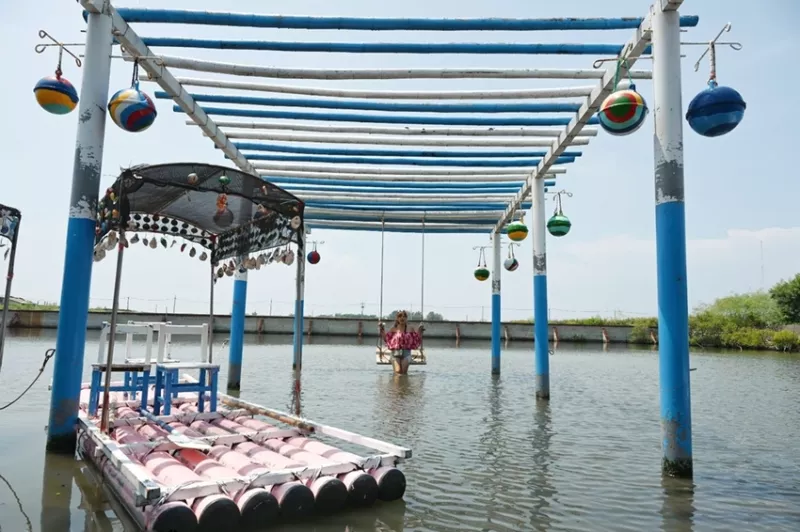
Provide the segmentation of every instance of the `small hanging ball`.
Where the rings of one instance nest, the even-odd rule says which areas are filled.
[[[635,89],[635,85],[631,84],[629,89],[619,90],[608,96],[602,103],[598,116],[601,127],[611,135],[620,136],[631,134],[640,128],[645,121],[648,110],[645,100]]]
[[[715,83],[710,82],[708,88],[696,95],[689,104],[686,115],[686,119],[692,129],[697,133],[706,137],[714,137],[721,136],[730,132],[737,127],[744,117],[746,105],[741,95],[735,90],[729,87],[719,86]]]
[[[122,129],[128,132],[142,132],[151,126],[157,117],[157,110],[151,98],[145,93],[133,87],[117,91],[108,102],[108,110],[114,123]]]
[[[507,258],[504,262],[504,268],[508,271],[512,272],[516,270],[519,266],[519,262],[516,258],[510,257],[512,258]]]
[[[509,238],[513,241],[517,242],[522,241],[527,237],[528,233],[528,228],[523,222],[519,221],[514,221],[507,225],[507,234]]]
[[[307,259],[309,263],[313,265],[319,263],[321,257],[320,255],[315,249],[307,254]]]
[[[226,208],[225,210],[221,211],[217,211],[213,217],[213,219],[216,225],[221,228],[225,228],[231,225],[234,219],[234,215],[232,211]]]
[[[44,109],[53,114],[60,115],[64,115],[69,113],[75,109],[79,101],[78,94],[73,85],[66,79],[62,77],[45,77],[38,81],[34,88],[34,92],[37,103]]]
[[[488,269],[484,267],[480,267],[476,269],[475,268],[474,274],[475,278],[479,281],[484,281],[488,279],[490,275],[490,273]]]
[[[224,186],[228,186],[231,182],[231,178],[226,175],[221,175],[219,178],[219,183]]]
[[[571,223],[568,217],[567,217],[562,214],[556,214],[549,219],[547,223],[547,228],[551,235],[558,237],[562,237],[569,233],[571,227]]]

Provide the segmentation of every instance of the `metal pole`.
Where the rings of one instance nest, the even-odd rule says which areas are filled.
[[[233,293],[233,301],[231,315],[229,350],[229,363],[227,387],[231,390],[239,390],[241,386],[241,373],[243,358],[243,345],[246,314],[247,282],[248,271],[241,265],[235,274]],[[242,261],[246,257],[242,256],[238,258]]]
[[[212,262],[210,265],[210,289],[209,312],[208,335],[208,362],[213,364],[213,351],[214,329],[214,301],[215,283],[216,277],[213,264]],[[209,383],[211,378],[209,372]],[[215,241],[213,245],[217,245]]]
[[[533,188],[533,261],[534,277],[533,281],[534,295],[535,389],[536,399],[549,400],[550,395],[549,380],[548,308],[546,260],[546,236],[545,213],[544,208],[545,202],[544,179],[536,178]]]
[[[303,331],[304,333],[304,295],[305,273],[305,247],[306,240],[305,229],[301,227],[301,232],[299,235],[297,265],[296,276],[296,294],[294,320],[293,359],[293,370],[302,370]]]
[[[119,311],[119,299],[124,252],[125,247],[123,244],[125,237],[124,229],[120,229],[117,260],[116,265],[115,280],[110,323],[110,329],[108,339],[108,346],[104,378],[103,401],[102,405],[101,430],[103,432],[107,431],[109,420],[110,392],[110,387],[116,332],[118,309]]]
[[[0,369],[2,368],[6,328],[7,324],[7,317],[11,295],[12,282],[14,274],[14,269],[18,234],[21,221],[21,215],[17,221],[11,241],[11,248],[9,258],[9,262],[7,270],[7,279],[4,298],[2,314],[2,322],[0,325]]]
[[[88,17],[87,34],[79,108],[76,146],[70,202],[65,255],[48,425],[47,450],[72,454],[75,450],[77,435],[75,429],[79,405],[82,376],[92,268],[97,205],[100,185],[112,49],[112,25],[110,15],[89,13]]]
[[[693,472],[692,455],[687,280],[684,187],[680,45],[678,2],[662,2],[655,3],[652,14],[653,66],[654,93],[656,234],[659,319],[659,359],[662,447],[662,472],[670,476],[691,477]]]
[[[421,244],[421,293],[420,306],[421,320],[419,321],[424,321],[425,317],[424,310],[424,297],[425,289],[424,291],[425,273],[425,214],[423,213],[422,223]]]
[[[380,279],[380,293],[379,316],[379,322],[383,321],[383,306],[384,284],[384,255],[385,233],[385,221],[382,215],[381,222],[381,256]]]
[[[491,373],[495,375],[500,374],[501,358],[501,232],[494,232],[492,236],[493,252],[492,285],[491,303],[492,307],[491,336]]]

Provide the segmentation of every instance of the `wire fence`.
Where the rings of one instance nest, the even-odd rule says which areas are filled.
[[[120,310],[164,314],[204,314],[208,312],[208,300],[173,297],[154,299],[122,295],[120,299]],[[360,317],[365,319],[376,318],[380,311],[380,303],[367,301],[327,303],[305,300],[305,315],[311,317]],[[426,301],[424,312],[428,320],[433,319],[477,321],[491,321],[491,305],[464,305],[442,304]],[[654,316],[656,312],[650,313],[619,309],[573,309],[557,307],[550,307],[547,312],[551,320],[587,319],[596,317],[619,320]],[[247,313],[251,315],[268,316],[291,316],[294,312],[295,301],[279,299],[247,299]],[[503,320],[532,320],[533,307],[502,306]],[[413,314],[419,314],[419,302],[405,301],[384,301],[383,308],[384,318],[396,310],[406,310]],[[110,310],[112,303],[111,298],[91,298],[89,307],[95,311]],[[230,313],[230,300],[216,300],[216,314],[224,315]],[[45,301],[31,301],[35,304],[47,308],[56,309],[58,304]]]

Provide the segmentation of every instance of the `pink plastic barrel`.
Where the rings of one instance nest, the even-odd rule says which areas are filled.
[[[241,518],[241,514],[238,507],[228,496],[218,494],[195,498],[187,502],[197,516],[199,531],[215,532],[237,526]],[[203,481],[202,477],[198,475],[165,452],[156,451],[141,455],[140,462],[163,484],[172,487],[191,482]],[[114,438],[122,444],[149,442],[147,438],[137,433],[133,427],[122,426],[115,429]]]
[[[342,481],[332,476],[322,476],[315,479],[308,479],[303,482],[312,490],[316,503],[315,507],[318,513],[329,514],[340,510],[346,505],[348,497],[348,490]],[[302,467],[307,464],[316,467],[335,464],[331,461],[296,448],[286,449],[282,441],[276,439],[265,442],[264,446],[295,463],[294,467]],[[227,419],[213,420],[213,425],[223,428],[232,432],[248,432],[253,430]],[[251,452],[247,454],[257,462],[259,456],[264,455],[263,446],[257,450],[250,448]],[[275,463],[276,457],[270,456],[269,460]]]
[[[314,496],[310,489],[299,481],[293,481],[271,487],[271,492],[277,500],[280,507],[281,515],[290,520],[307,517],[313,513],[315,504]],[[268,473],[269,469],[260,464],[253,462],[240,452],[236,452],[225,446],[215,446],[209,451],[208,455],[230,468],[235,470],[241,475],[246,475]]]
[[[131,486],[122,476],[121,472],[111,465],[105,456],[100,452],[96,463],[109,487],[142,529],[148,532],[196,532],[198,525],[197,518],[193,510],[184,501],[172,501],[156,506],[148,506],[143,509],[136,506],[134,494]],[[85,438],[81,449],[89,456],[93,456],[96,446],[90,438]],[[151,474],[139,462],[134,462],[128,466],[133,470],[138,470],[144,476],[152,478]],[[157,480],[153,479],[158,484]]]
[[[348,493],[348,503],[354,506],[371,506],[379,496],[379,487],[375,478],[363,471],[358,470],[343,474],[338,477],[346,486]],[[302,460],[310,454],[321,457],[328,462],[345,463],[353,463],[359,461],[360,457],[352,453],[346,452],[318,441],[303,437],[293,437],[285,440],[285,444],[304,451],[304,455],[291,454],[296,458]],[[248,417],[240,417],[235,421],[248,428],[254,430],[267,430],[274,426],[259,420]],[[290,452],[290,447],[284,447]]]

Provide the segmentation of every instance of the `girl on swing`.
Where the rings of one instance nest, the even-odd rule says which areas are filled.
[[[411,359],[411,351],[420,348],[422,343],[422,334],[425,326],[420,325],[417,331],[408,326],[408,313],[404,309],[397,313],[393,327],[386,333],[384,324],[380,323],[380,334],[391,352],[393,369],[396,374],[407,374]]]

